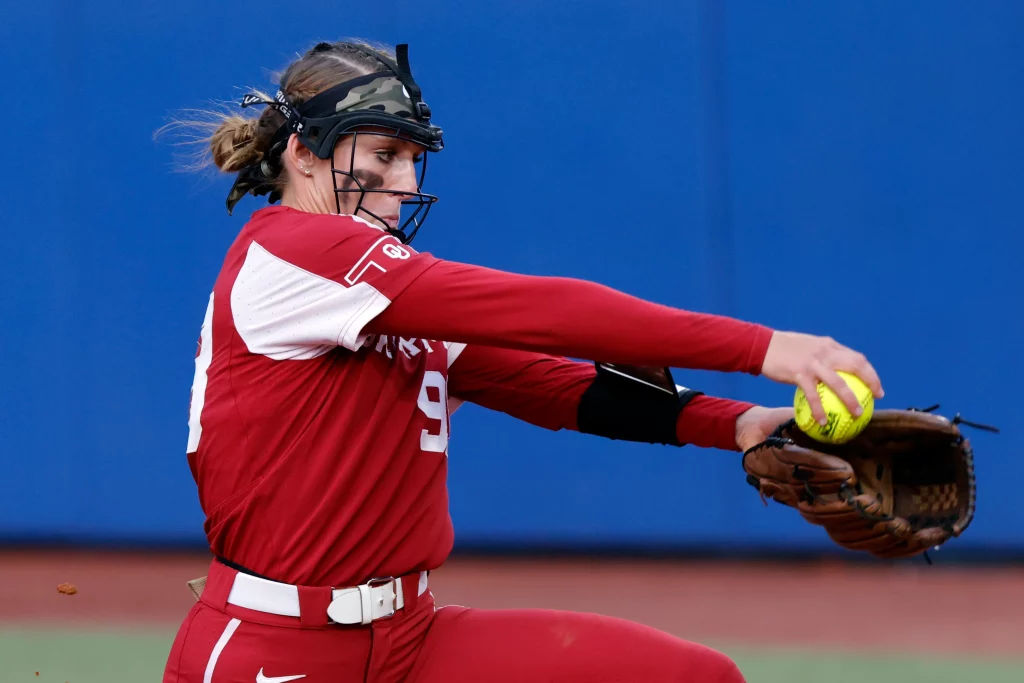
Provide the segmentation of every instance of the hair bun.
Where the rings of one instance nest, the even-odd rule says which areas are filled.
[[[263,153],[257,149],[256,140],[256,134],[259,124],[259,118],[248,118],[240,116],[230,116],[225,118],[210,138],[210,149],[214,164],[223,171],[230,173],[236,172],[259,161]]]

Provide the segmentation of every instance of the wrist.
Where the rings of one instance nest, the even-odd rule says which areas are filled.
[[[737,450],[745,450],[746,434],[750,431],[751,425],[756,424],[759,419],[759,414],[765,410],[762,406],[755,405],[737,416],[734,425],[734,433],[733,437]]]
[[[747,372],[752,375],[759,376],[762,372],[764,362],[767,356],[768,350],[775,333],[773,329],[760,325],[755,325],[754,338],[750,348],[747,365]]]
[[[717,448],[723,450],[739,451],[737,419],[756,405],[750,403],[702,395],[694,397],[679,415],[676,432],[679,444],[688,444],[706,448]]]
[[[793,407],[776,407],[752,406],[749,410],[737,416],[734,435],[737,450],[744,451],[764,441],[777,427],[793,417]]]

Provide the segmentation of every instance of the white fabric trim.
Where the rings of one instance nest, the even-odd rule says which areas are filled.
[[[258,611],[285,616],[300,617],[300,606],[297,586],[269,580],[242,573],[237,573],[226,601],[230,604]]]
[[[393,588],[391,584],[366,585],[332,590],[332,602],[328,609],[328,615],[338,623],[369,623],[366,618],[375,619],[390,615],[392,607],[399,609],[404,608],[404,595],[401,582],[396,580]],[[299,618],[301,613],[297,586],[281,583],[238,572],[234,577],[227,601],[231,605],[266,613]],[[418,596],[428,591],[428,572],[421,571],[418,580]]]
[[[201,347],[195,359],[195,369],[191,394],[187,448],[187,454],[195,453],[198,449],[202,433],[201,414],[205,404],[205,394],[208,383],[208,372],[212,362],[213,350],[213,327],[214,293],[211,292],[201,329],[200,340]]]
[[[369,227],[384,233],[384,229],[376,225],[359,216],[352,214],[334,214],[343,217],[351,218],[359,222],[364,224]]]
[[[365,584],[351,588],[332,591],[332,602],[327,606],[327,614],[334,623],[345,624],[359,624],[366,625],[375,620],[389,617],[404,606],[404,602],[400,579],[390,583],[372,586]]]
[[[369,299],[349,321],[338,339],[338,344],[350,350],[355,351],[361,348],[372,335],[362,332],[363,328],[390,305],[392,301],[367,283],[357,283],[352,289],[365,287],[373,292],[373,297]]]
[[[447,352],[447,367],[450,369],[453,364],[461,354],[467,347],[465,343],[444,342]],[[447,404],[449,417],[462,406],[464,402],[463,400],[455,397],[449,397]]]
[[[411,254],[408,249],[401,245],[395,237],[390,235],[384,235],[371,245],[359,260],[352,267],[343,279],[347,284],[352,285],[363,279],[368,269],[374,268],[381,273],[386,273],[387,269],[373,259],[380,254],[384,254],[390,259],[398,259],[402,260],[410,258]],[[390,242],[378,252],[377,247],[385,242]]]
[[[204,683],[212,683],[212,679],[215,667],[220,655],[237,628],[241,623],[239,619],[233,618],[228,623],[224,631],[215,645],[212,652],[204,674]]]
[[[466,348],[468,346],[463,343],[447,342],[443,342],[447,350],[447,367],[451,368],[452,365]]]
[[[244,262],[232,287],[231,304],[233,321],[240,336],[250,352],[277,360],[304,360],[324,355],[339,345],[354,351],[361,347],[369,335],[361,333],[364,326],[390,305],[390,300],[368,283],[363,282],[347,287],[343,284],[308,271],[276,256],[254,241],[250,245]]]

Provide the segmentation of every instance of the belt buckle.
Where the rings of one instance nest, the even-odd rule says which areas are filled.
[[[379,577],[370,579],[365,585],[370,589],[396,583],[396,579],[392,576],[388,577]],[[397,589],[393,584],[392,591],[392,595],[390,608],[390,612],[382,617],[390,617],[394,615],[396,611],[397,595]],[[378,606],[383,607],[385,602],[382,594],[378,601]]]

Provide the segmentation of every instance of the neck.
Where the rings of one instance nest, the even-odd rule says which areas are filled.
[[[281,205],[308,213],[329,214],[337,213],[337,208],[335,202],[323,196],[316,191],[314,182],[302,182],[296,187],[291,184],[287,185],[282,192]]]

